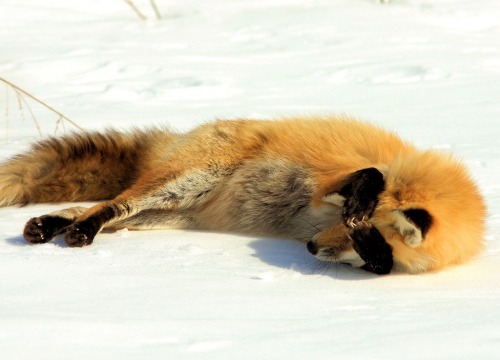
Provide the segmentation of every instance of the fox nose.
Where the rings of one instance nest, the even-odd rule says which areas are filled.
[[[316,242],[317,241],[312,240],[307,243],[307,248],[310,253],[314,255],[316,255],[318,252],[318,246]]]

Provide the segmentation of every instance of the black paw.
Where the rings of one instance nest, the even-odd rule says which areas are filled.
[[[80,224],[75,224],[69,227],[66,232],[65,236],[65,240],[68,246],[73,247],[81,247],[91,245],[95,236],[97,232],[92,229],[92,228],[87,226],[83,223],[78,223]]]
[[[45,243],[51,240],[54,236],[59,234],[63,232],[73,221],[71,220],[57,216],[44,216],[40,217],[36,217],[29,220],[26,224],[24,228],[23,235],[25,239],[29,242],[34,244],[38,244]]]
[[[365,270],[380,275],[389,273],[393,266],[392,248],[385,240],[377,229],[369,224],[366,224],[352,229],[349,235],[353,241],[353,248],[363,260],[367,263],[361,267]]]
[[[346,184],[338,193],[346,199],[343,205],[342,214],[343,221],[347,226],[352,227],[357,223],[367,220],[371,217],[378,202],[378,196],[384,189],[384,183],[383,174],[378,170],[374,168],[368,168],[357,171],[350,176]]]

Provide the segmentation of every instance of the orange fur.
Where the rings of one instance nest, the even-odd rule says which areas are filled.
[[[378,229],[391,246],[397,267],[412,273],[433,270],[467,261],[483,248],[485,206],[476,186],[464,166],[451,156],[431,151],[420,151],[394,134],[367,123],[344,117],[320,118],[293,118],[276,121],[244,120],[222,121],[203,125],[186,134],[176,134],[166,130],[136,131],[129,133],[85,134],[50,140],[35,146],[32,151],[9,160],[0,166],[0,206],[41,202],[96,200],[108,200],[87,210],[73,208],[64,215],[64,211],[56,214],[79,224],[94,222],[97,229],[126,227],[136,229],[182,227],[293,237],[306,242],[315,237],[319,247],[336,249],[335,260],[343,261],[342,254],[352,254],[352,244],[345,227],[341,223],[341,207],[324,201],[324,196],[340,190],[349,175],[358,170],[375,166],[385,175],[385,189],[379,196],[379,202],[369,222]],[[402,210],[424,208],[434,220],[423,241],[410,244],[398,227],[396,215]],[[73,246],[88,245],[92,239],[81,242],[75,226],[67,231],[66,240]],[[25,231],[28,241],[46,240],[43,236],[33,240],[33,234]],[[27,224],[36,234],[35,221]]]

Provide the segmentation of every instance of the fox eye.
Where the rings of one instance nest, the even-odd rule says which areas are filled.
[[[422,234],[422,237],[425,237],[426,233],[427,233],[431,226],[433,221],[431,216],[426,210],[422,209],[408,209],[403,211],[403,212],[407,219],[411,221],[413,224],[419,228]]]

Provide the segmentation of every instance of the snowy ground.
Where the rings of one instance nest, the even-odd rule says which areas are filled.
[[[449,149],[463,158],[476,178],[489,205],[487,249],[478,259],[466,265],[441,272],[416,276],[397,274],[380,277],[342,266],[326,266],[314,260],[298,242],[188,231],[122,232],[100,235],[93,246],[81,249],[67,248],[61,239],[42,246],[27,246],[20,234],[27,218],[61,208],[59,204],[0,209],[0,352],[3,359],[307,359],[473,359],[500,359],[500,275],[496,273],[500,259],[500,147],[500,2],[496,0],[397,0],[385,5],[373,0],[188,0],[178,1],[156,0],[164,19],[156,20],[147,0],[135,2],[149,19],[142,22],[123,1],[2,0],[0,4],[0,75],[31,92],[86,128],[146,126],[168,122],[181,131],[215,118],[341,113],[353,114],[396,131],[419,146]],[[15,93],[0,83],[0,160],[27,148],[30,142],[40,137],[26,105],[20,112]],[[32,109],[45,135],[54,133],[57,116],[32,103]]]

